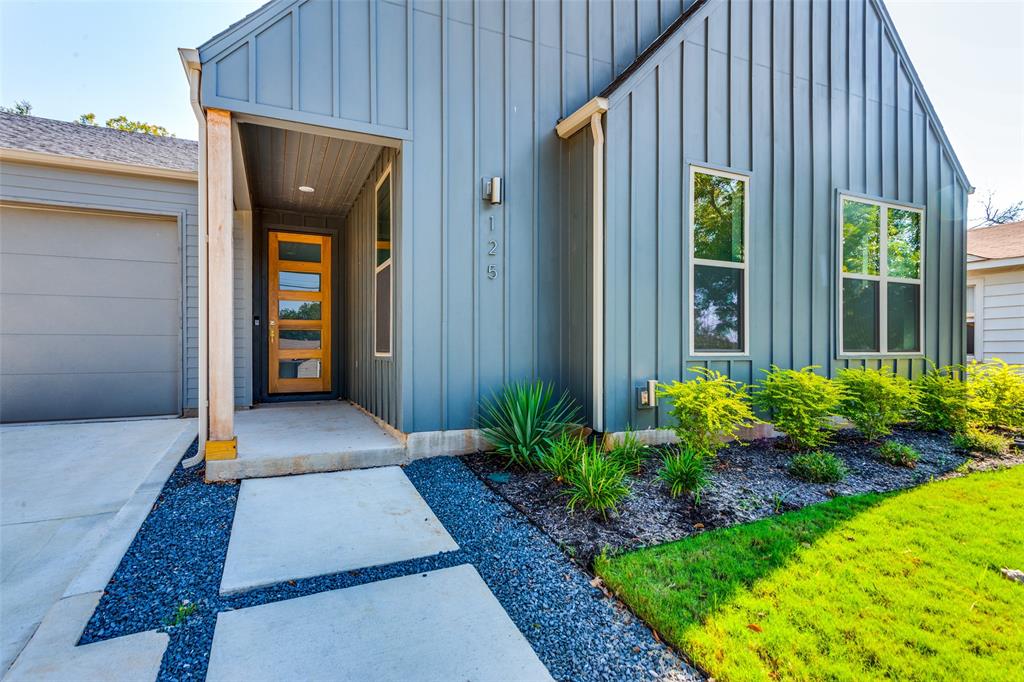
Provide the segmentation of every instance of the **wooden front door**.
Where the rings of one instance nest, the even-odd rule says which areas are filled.
[[[268,235],[269,241],[268,323],[269,392],[273,394],[317,392],[329,392],[331,388],[331,317],[332,309],[331,290],[331,236],[270,231]]]

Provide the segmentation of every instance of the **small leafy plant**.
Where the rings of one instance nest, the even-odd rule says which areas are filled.
[[[554,400],[554,386],[539,381],[534,383],[524,382],[508,384],[482,403],[479,420],[482,434],[509,462],[529,469],[538,467],[542,456],[550,440],[558,436],[578,419],[579,407],[566,392]]]
[[[553,475],[556,480],[565,481],[568,477],[570,471],[578,462],[587,446],[586,441],[577,433],[567,430],[551,441],[541,456],[539,462],[539,467]]]
[[[922,428],[928,430],[958,432],[966,428],[972,419],[976,403],[972,399],[970,386],[965,380],[963,367],[952,367],[940,368],[932,364],[930,368],[912,382],[912,387],[915,393],[914,420]]]
[[[648,454],[648,449],[640,440],[636,433],[627,428],[620,441],[607,450],[608,457],[619,463],[626,472],[632,474],[638,474]]]
[[[892,432],[892,427],[904,420],[906,414],[914,409],[916,397],[908,379],[895,375],[889,368],[877,369],[842,369],[836,378],[843,390],[843,395],[838,412],[851,421],[866,439],[874,441]]]
[[[880,459],[894,465],[912,468],[916,465],[920,458],[920,454],[913,446],[893,440],[887,440],[878,448],[878,454]]]
[[[693,493],[695,504],[699,504],[702,491],[710,481],[710,476],[708,464],[708,456],[692,447],[671,448],[664,456],[662,468],[658,471],[658,477],[668,485],[670,493],[674,498],[686,493]]]
[[[796,478],[813,483],[836,483],[846,477],[848,470],[844,463],[831,453],[821,450],[798,453],[791,458],[788,469],[789,473]]]
[[[165,621],[165,625],[169,627],[175,627],[184,623],[197,609],[197,605],[186,599],[177,605],[171,615]]]
[[[669,399],[672,405],[670,413],[677,423],[674,429],[683,450],[690,449],[708,456],[714,456],[726,440],[737,437],[740,428],[752,426],[761,422],[752,411],[750,398],[742,384],[714,371],[703,368],[691,368],[698,377],[686,382],[674,381],[670,384],[659,384],[658,396]]]
[[[998,358],[984,363],[971,363],[966,369],[970,389],[981,416],[973,422],[975,426],[1016,431],[1024,431],[1024,365],[1011,365]]]
[[[843,395],[841,387],[830,379],[815,373],[816,366],[805,367],[801,370],[781,369],[773,364],[770,370],[762,370],[766,375],[759,383],[759,389],[752,398],[756,406],[771,413],[775,427],[786,434],[794,447],[804,449],[819,447],[829,442],[835,429],[831,418],[837,409]]]
[[[952,442],[955,447],[969,452],[1000,456],[1007,454],[1011,444],[1010,439],[998,433],[975,427],[969,427],[963,431],[953,435]]]
[[[591,443],[583,449],[575,465],[567,471],[568,497],[567,507],[571,512],[579,505],[598,511],[605,520],[609,510],[616,511],[617,504],[631,491],[625,481],[626,473],[620,464],[608,457],[597,443]]]

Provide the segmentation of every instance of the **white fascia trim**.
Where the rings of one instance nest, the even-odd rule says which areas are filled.
[[[971,261],[967,263],[967,271],[986,270],[1009,267],[1024,266],[1024,257],[1015,257],[1013,258],[990,259],[978,261]]]
[[[569,138],[591,122],[592,117],[596,114],[603,114],[608,111],[608,99],[601,97],[594,97],[570,115],[559,122],[556,127],[556,131],[560,138],[565,139]]]
[[[194,182],[198,182],[198,171],[188,171],[102,160],[20,149],[0,148],[0,161],[17,162],[92,171],[107,172]]]

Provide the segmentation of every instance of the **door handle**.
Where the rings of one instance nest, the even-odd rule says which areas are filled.
[[[276,320],[269,320],[270,330],[269,334],[270,338],[270,342],[273,343],[276,338]]]

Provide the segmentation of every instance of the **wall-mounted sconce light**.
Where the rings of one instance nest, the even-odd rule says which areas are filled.
[[[654,409],[657,405],[657,387],[658,381],[655,379],[650,379],[643,385],[636,387],[637,399],[637,409]]]
[[[500,205],[502,202],[502,178],[499,176],[483,179],[483,199],[493,205]]]

